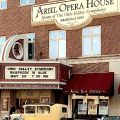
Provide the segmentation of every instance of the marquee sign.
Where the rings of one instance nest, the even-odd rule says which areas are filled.
[[[73,1],[56,2],[44,4],[38,5],[33,6],[32,9],[32,16],[31,21],[32,25],[40,25],[49,24],[53,24],[55,23],[58,27],[62,29],[69,30],[81,28],[87,25],[91,22],[93,18],[102,17],[112,16],[118,14],[119,14],[119,4],[120,0],[71,0]]]
[[[49,67],[43,66],[45,67],[41,66],[28,66],[30,67],[26,66],[6,66],[5,69],[5,79],[56,79],[56,73],[55,75],[56,71],[55,73],[55,67]]]

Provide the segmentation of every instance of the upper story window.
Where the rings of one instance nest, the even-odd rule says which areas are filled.
[[[35,51],[34,45],[35,37],[35,33],[26,33],[28,34],[23,34],[27,36],[27,40],[25,46],[24,57],[25,55],[25,60],[30,60],[34,59]]]
[[[6,40],[6,36],[1,36],[0,39],[0,60],[2,60],[2,53],[3,47],[5,44]]]
[[[64,0],[48,0],[48,2],[55,2],[53,1],[57,2],[60,1],[66,1]]]
[[[7,0],[0,0],[0,9],[7,9]]]
[[[58,1],[60,0],[48,0],[48,2]]]
[[[66,31],[62,30],[56,30],[54,31],[50,31],[49,34],[49,58],[51,59],[62,58],[66,58]]]
[[[34,47],[35,33],[28,33],[30,34],[26,34],[28,39],[28,60],[33,59],[34,59],[34,55],[35,49],[34,51],[35,48]]]
[[[29,5],[35,4],[35,0],[20,0],[20,6]]]
[[[94,56],[101,55],[101,26],[90,26],[92,27],[87,27],[82,29],[82,56],[86,57],[89,56]]]

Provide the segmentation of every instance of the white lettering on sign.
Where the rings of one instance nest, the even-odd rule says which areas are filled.
[[[90,90],[82,89],[81,88],[80,93],[85,94],[95,94],[106,93],[107,91],[100,90],[98,89],[99,90],[93,89],[88,89]]]
[[[62,29],[70,30],[75,29],[77,29],[83,27],[87,25],[91,22],[93,18],[102,17],[112,16],[114,13],[114,15],[119,14],[119,6],[120,0],[75,0],[73,1],[60,2],[54,3],[56,2],[50,4],[50,3],[40,5],[36,5],[32,7],[32,16],[31,21],[32,25],[38,25],[51,24],[55,23],[56,25]]]
[[[34,66],[30,67],[24,66],[6,66],[5,69],[5,79],[55,79],[55,67],[42,67]]]

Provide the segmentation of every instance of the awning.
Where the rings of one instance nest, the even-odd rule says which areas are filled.
[[[107,73],[94,73],[78,74],[73,74],[71,78],[67,84],[64,88],[64,92],[70,94],[81,94],[96,95],[113,95],[114,91],[114,74],[113,72],[109,72]]]

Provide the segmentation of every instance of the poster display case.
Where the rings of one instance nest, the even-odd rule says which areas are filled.
[[[78,104],[78,115],[86,115],[87,111],[87,103],[82,102],[84,101],[79,101]]]
[[[91,115],[97,115],[97,104],[95,104],[95,100],[93,99],[88,99],[88,114]]]
[[[8,111],[8,105],[9,97],[2,97],[1,100],[1,110],[4,111]]]
[[[109,105],[108,99],[100,99],[99,104],[99,115],[108,115],[108,103]]]

